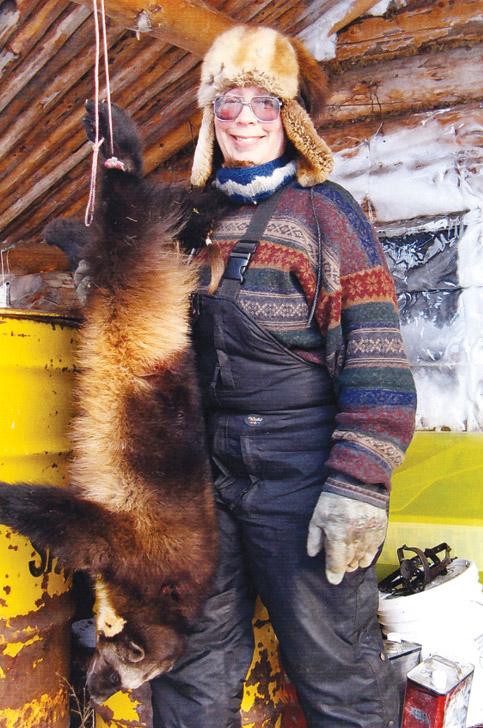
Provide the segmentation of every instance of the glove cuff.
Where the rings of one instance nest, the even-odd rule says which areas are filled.
[[[389,505],[390,493],[383,484],[367,484],[352,478],[346,475],[332,471],[326,480],[323,487],[323,491],[365,502],[388,511]]]

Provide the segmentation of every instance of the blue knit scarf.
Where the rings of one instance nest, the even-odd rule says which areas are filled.
[[[245,168],[221,168],[218,172],[214,185],[234,202],[245,204],[254,204],[270,196],[278,189],[294,178],[296,174],[296,162],[285,155],[275,160],[261,165]]]

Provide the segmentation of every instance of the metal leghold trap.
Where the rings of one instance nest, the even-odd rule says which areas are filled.
[[[400,566],[397,570],[385,577],[378,585],[381,592],[404,596],[420,592],[440,574],[447,574],[446,570],[452,560],[450,556],[451,549],[447,543],[442,543],[432,548],[427,548],[423,551],[416,547],[409,547],[405,545],[397,549],[397,553]],[[404,558],[404,551],[414,552],[416,555],[410,558]],[[443,551],[445,555],[441,558],[437,555]]]

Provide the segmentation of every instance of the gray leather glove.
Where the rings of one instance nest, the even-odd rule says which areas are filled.
[[[85,306],[87,299],[91,283],[91,279],[89,275],[89,268],[86,260],[81,259],[73,275],[73,281],[76,293],[82,305]]]
[[[366,567],[370,565],[385,537],[388,518],[385,510],[367,503],[336,494],[322,492],[319,497],[309,525],[307,544],[308,556],[315,556],[324,546],[326,557],[326,577],[331,584],[340,584],[345,573],[354,571],[360,567]]]

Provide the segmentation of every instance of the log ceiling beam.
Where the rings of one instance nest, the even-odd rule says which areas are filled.
[[[147,33],[159,39],[202,57],[217,35],[233,26],[235,22],[224,14],[206,5],[200,0],[162,0],[162,3],[155,4],[148,0],[105,0],[105,13],[116,23],[133,31]],[[92,7],[92,0],[73,0],[78,4]]]
[[[208,6],[201,0],[164,0],[156,5],[149,0],[105,0],[105,14],[119,25],[134,31],[147,33],[157,38],[201,57],[203,56],[217,35],[235,25],[235,21],[225,14]],[[343,17],[330,29],[329,34],[336,33],[363,15],[380,1],[378,0],[353,0]],[[72,0],[78,4],[92,7],[92,0]]]
[[[2,80],[2,93],[22,89],[8,105],[9,120],[0,125],[0,234],[13,241],[24,239],[27,230],[37,232],[51,215],[62,214],[67,206],[80,208],[79,195],[88,170],[90,149],[78,123],[89,82],[79,79],[79,67],[89,68],[86,36],[91,32],[88,8],[92,13],[92,0],[63,0],[61,21],[54,23],[40,44],[40,54],[33,63],[31,50],[39,41],[39,17],[33,12],[40,0],[17,0],[17,7],[28,5],[30,10],[21,27],[23,33],[11,34],[15,57]],[[325,136],[342,139],[341,127],[352,128],[353,123],[378,125],[385,119],[413,114],[431,108],[466,105],[481,98],[481,69],[483,49],[475,37],[482,29],[473,16],[481,0],[441,0],[430,5],[426,11],[409,11],[387,19],[371,18],[345,31],[349,70],[335,76],[331,97],[324,116],[314,120]],[[194,142],[200,123],[200,112],[195,110],[195,67],[215,36],[239,22],[197,0],[105,0],[106,13],[118,27],[109,29],[110,42],[116,46],[117,34],[125,44],[114,57],[112,79],[117,101],[134,114],[140,113],[140,122],[146,141],[145,172],[157,171],[181,150]],[[310,0],[310,17],[302,17],[294,0],[280,0],[285,12],[272,0],[256,0],[250,5],[260,11],[261,6],[273,14],[251,11],[244,15],[240,10],[243,0],[232,0],[224,5],[228,13],[254,23],[263,22],[290,33],[313,24],[337,4],[337,0]],[[365,13],[375,0],[346,0],[343,17],[329,32],[337,31]],[[147,34],[137,53],[131,52],[130,45],[137,46],[135,39],[120,31],[124,27]],[[432,38],[441,39],[437,52],[419,55],[415,37],[424,39],[423,47],[431,48]],[[63,61],[55,79],[48,69],[49,53]],[[57,0],[48,0],[41,6],[49,23]],[[66,35],[77,44],[77,63],[72,61],[74,48],[62,43]],[[372,53],[385,61],[367,68],[365,61]],[[58,125],[43,120],[45,112],[57,114]],[[166,90],[166,102],[162,106],[154,100]],[[41,78],[42,93],[35,86],[36,78]],[[35,74],[39,56],[42,62],[39,74]],[[129,61],[121,62],[127,47]],[[468,48],[462,42],[468,36],[471,41]],[[150,35],[162,41],[150,43]],[[387,37],[384,24],[393,32]],[[397,48],[393,48],[397,29]]]
[[[437,43],[440,48],[451,45],[472,45],[481,42],[483,34],[483,10],[482,0],[439,0],[425,7],[400,12],[393,16],[367,18],[361,23],[353,24],[338,36],[336,53],[337,61],[355,64],[363,57],[365,64],[384,61],[394,57],[415,55]]]
[[[343,17],[335,23],[327,35],[331,35],[338,32],[365,14],[375,6],[380,0],[354,0],[354,1]]]

